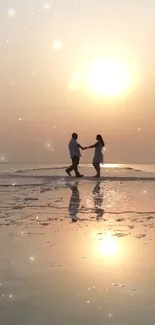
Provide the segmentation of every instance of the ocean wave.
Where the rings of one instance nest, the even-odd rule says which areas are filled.
[[[55,170],[63,170],[67,167],[63,165],[64,166],[50,167],[41,167],[31,168],[19,169],[13,172],[16,173],[30,172],[37,171],[48,171],[52,170],[50,171]]]
[[[134,171],[139,172],[143,172],[145,171],[141,169],[137,169],[133,167],[123,167],[119,169]]]
[[[18,169],[13,172],[15,173],[26,173],[36,171],[45,171],[60,170],[64,170],[68,166],[67,164],[63,164],[63,165],[56,166],[44,167],[37,167]],[[109,169],[109,168],[113,170],[122,170],[138,172],[147,172],[142,168],[137,168],[129,166],[120,166],[122,165],[115,166],[117,165],[112,166],[107,164],[103,165],[100,167],[104,169]],[[92,164],[80,164],[79,167],[84,168],[93,168]],[[152,173],[154,172],[148,171],[148,173]]]

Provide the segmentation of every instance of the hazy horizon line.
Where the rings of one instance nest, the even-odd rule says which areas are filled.
[[[70,161],[66,162],[52,162],[38,161],[40,162],[36,161],[24,161],[26,162],[22,161],[0,161],[0,164],[4,165],[5,164],[43,164],[48,165],[46,164],[51,165],[69,165],[70,163]],[[140,165],[138,164],[145,165],[154,165],[155,163],[155,162],[117,162],[109,161],[107,162],[106,162],[102,165],[106,164],[105,165],[113,164],[111,165],[128,165],[126,164],[135,165]],[[92,162],[82,162],[84,163],[80,163],[80,165],[92,165]]]

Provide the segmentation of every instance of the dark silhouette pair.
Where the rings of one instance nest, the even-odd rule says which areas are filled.
[[[82,177],[84,176],[80,174],[78,168],[81,156],[80,149],[85,150],[90,148],[94,148],[95,149],[94,154],[93,161],[92,163],[97,173],[95,176],[96,177],[100,177],[100,164],[103,163],[103,155],[102,151],[105,146],[104,140],[103,139],[101,135],[99,133],[96,137],[96,141],[95,144],[92,145],[87,147],[84,147],[79,144],[77,140],[78,139],[78,135],[77,133],[73,133],[71,139],[69,143],[69,147],[70,157],[72,161],[72,165],[66,169],[66,173],[70,176],[71,176],[71,172],[74,170],[76,178],[77,177]]]

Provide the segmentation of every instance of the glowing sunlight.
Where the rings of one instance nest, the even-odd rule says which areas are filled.
[[[107,233],[103,235],[104,236],[100,238],[100,236],[102,235],[98,234],[95,235],[94,250],[95,255],[101,257],[113,257],[117,255],[118,255],[119,251],[119,244],[117,239],[111,232],[107,232]]]
[[[118,249],[118,243],[116,237],[112,236],[109,232],[101,242],[100,240],[99,248],[100,252],[104,254],[105,255],[113,255],[117,253]]]
[[[82,65],[75,70],[68,85],[69,90],[75,92],[80,90],[83,94],[87,94],[89,96],[98,97],[113,98],[118,97],[124,95],[128,92],[134,87],[137,82],[137,78],[138,76],[137,71],[134,71],[134,68],[129,66],[129,64],[121,59],[111,58],[106,58],[96,59],[92,61],[83,63]]]
[[[98,60],[95,60],[95,61],[91,63],[88,73],[87,80],[88,89],[92,92],[96,93],[96,94],[105,96],[106,97],[113,97],[119,95],[123,93],[130,87],[131,79],[130,72],[128,66],[122,61],[117,60],[113,59],[102,59]]]

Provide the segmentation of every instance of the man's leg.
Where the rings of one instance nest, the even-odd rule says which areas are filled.
[[[72,159],[72,163],[73,169],[75,173],[76,176],[80,175],[79,174],[78,169],[79,161],[79,157],[78,156],[74,156]]]
[[[84,176],[80,174],[78,170],[78,167],[80,159],[78,156],[74,156],[72,159],[73,163],[73,167],[75,172],[76,177],[82,177]]]
[[[73,159],[72,161],[72,165],[66,169],[66,173],[70,176],[72,175],[70,173],[74,170],[73,163]]]

